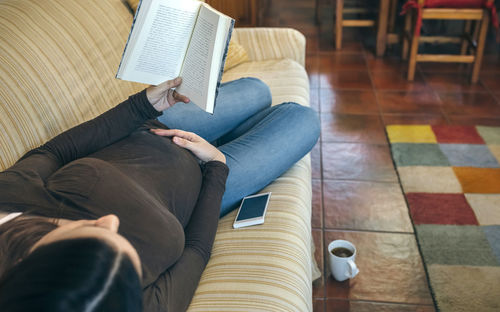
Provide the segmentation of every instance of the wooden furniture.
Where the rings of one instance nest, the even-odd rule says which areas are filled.
[[[261,4],[261,0],[206,0],[205,2],[209,4],[216,9],[221,12],[225,14],[234,18],[236,22],[234,26],[241,27],[254,27],[258,26],[259,15],[261,11],[260,8]]]
[[[425,0],[412,0],[407,3],[406,7],[416,8],[406,14],[402,54],[403,59],[408,59],[408,50],[409,48],[408,80],[413,81],[417,62],[448,62],[469,63],[473,64],[472,72],[470,80],[472,84],[478,81],[480,68],[483,55],[490,15],[486,7],[493,5],[493,0],[486,1],[486,6],[484,6],[482,1],[478,1],[478,6],[474,8],[462,8],[444,7],[434,8],[425,6]],[[465,20],[464,33],[461,37],[439,36],[420,36],[422,20],[431,20],[429,19],[452,20]],[[461,44],[461,48],[460,55],[450,54],[428,54],[418,53],[418,48],[420,42],[437,43],[454,43]],[[470,49],[471,53],[467,54]],[[475,24],[473,28],[473,21]]]
[[[373,12],[373,8],[366,7],[366,1],[361,0],[336,0],[335,19],[335,46],[338,51],[342,48],[342,33],[344,27],[377,27],[376,52],[376,56],[382,56],[385,52],[386,45],[389,43],[396,43],[398,40],[398,36],[393,34],[397,7],[397,0],[380,0],[378,8],[377,18],[358,18],[346,19],[344,15],[365,15]],[[315,18],[317,23],[319,23],[319,0],[315,0]]]

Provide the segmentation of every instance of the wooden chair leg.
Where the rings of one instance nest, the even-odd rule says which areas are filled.
[[[479,32],[481,23],[481,21],[475,21],[474,25],[473,40],[477,42],[479,36]]]
[[[380,0],[380,3],[378,17],[377,35],[376,50],[376,56],[382,56],[384,55],[387,42],[387,28],[389,16],[389,4],[390,0]]]
[[[405,23],[402,41],[403,39],[402,55],[402,59],[407,61],[408,57],[408,50],[410,38],[412,37],[412,32],[411,34],[412,28],[412,12],[407,12],[405,18]]]
[[[419,44],[419,40],[420,34],[416,35],[418,34],[413,33],[411,36],[410,54],[409,57],[408,74],[407,78],[409,82],[414,80],[416,65],[417,61],[416,61]],[[414,30],[413,28],[412,31]]]
[[[340,50],[342,46],[342,38],[343,18],[343,10],[344,0],[336,0],[335,21],[335,45],[337,50]]]
[[[485,44],[487,31],[489,24],[489,12],[485,11],[483,14],[483,18],[481,23],[475,56],[471,79],[471,83],[477,83],[479,76]]]
[[[390,33],[394,33],[395,29],[395,27],[396,15],[398,14],[397,9],[398,1],[396,0],[390,0],[389,22],[388,31]]]
[[[460,54],[464,56],[467,52],[467,48],[468,50],[469,43],[466,37],[467,35],[473,36],[471,32],[472,30],[472,20],[467,20],[465,21],[464,30],[464,36],[462,39],[461,50]]]

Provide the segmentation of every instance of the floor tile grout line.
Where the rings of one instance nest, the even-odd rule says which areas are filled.
[[[392,234],[396,234],[413,235],[414,237],[415,233],[414,232],[396,231],[373,230],[367,229],[361,229],[341,228],[325,228],[324,231],[327,232],[341,232],[339,231],[346,232],[352,232],[369,233],[373,233]]]
[[[320,244],[322,260],[321,285],[321,290],[323,299],[322,308],[323,312],[327,312],[326,309],[326,296],[327,298],[326,289],[326,268],[327,262],[325,248],[325,209],[324,186],[324,177],[323,154],[323,131],[321,131],[320,154],[320,174],[321,180],[320,179],[321,196],[321,235]],[[319,73],[319,51],[320,43],[318,39],[315,56],[315,67],[318,71],[317,75],[318,91],[318,100],[320,117],[322,113],[323,113],[322,106],[321,90],[319,89],[322,85],[321,80]],[[316,26],[318,38],[321,31],[320,24]],[[321,118],[320,118],[320,129],[322,129],[322,125]]]
[[[372,91],[374,95],[378,111],[379,121],[382,125],[384,131],[385,133],[385,121],[383,117],[383,114],[379,99],[378,92],[374,82],[373,75],[372,71],[371,71],[366,58],[366,53],[364,57],[365,59],[366,70],[369,76],[372,88]]]
[[[321,137],[320,146],[320,174],[321,180],[320,179],[321,196],[321,235],[320,244],[322,260],[321,285],[322,296],[325,300],[323,304],[323,311],[326,312],[326,284],[325,275],[326,269],[325,236],[325,232],[324,228],[325,224],[325,213],[324,190],[324,185],[323,181],[324,177],[323,166],[323,133],[321,130],[320,139]],[[318,96],[319,112],[321,117],[322,111],[322,107],[321,102],[320,91],[318,88]],[[316,51],[315,59],[316,65],[318,69],[319,65],[318,51]],[[320,129],[322,129],[322,125],[321,118],[319,118],[320,125]],[[322,82],[318,81],[320,87]],[[317,48],[319,50],[319,42]],[[320,30],[318,26],[318,33]],[[320,79],[318,74],[318,80]]]
[[[378,92],[412,92],[419,93],[417,92],[425,93],[429,92],[424,89],[409,90],[405,88],[386,88],[378,89],[374,88]],[[333,89],[336,91],[364,91],[371,90],[371,88],[363,88],[357,87],[343,88],[321,87],[320,85],[319,89]],[[486,90],[460,90],[457,92],[465,93],[469,93],[490,94],[490,91]],[[429,86],[432,91],[438,94],[440,93],[445,94],[454,94],[458,91],[449,90],[445,90],[435,89]],[[365,72],[362,70],[355,70],[361,72]],[[346,72],[353,70],[345,70]]]
[[[434,307],[432,304],[416,303],[399,302],[385,301],[373,300],[353,299],[349,299],[331,297],[327,297],[326,300],[346,301],[355,302],[368,303],[387,304],[400,305],[404,305],[418,307]],[[318,299],[320,298],[316,298],[314,299]]]
[[[494,104],[500,105],[500,97],[497,97],[493,91],[491,90],[489,86],[485,85],[482,81],[480,77],[479,76],[479,80],[483,86],[488,92],[490,95],[491,96],[494,98],[496,103]]]
[[[448,115],[444,109],[444,104],[441,97],[439,92],[433,87],[429,85],[427,76],[424,71],[421,70],[419,66],[417,69],[421,76],[424,81],[425,84],[431,88],[432,92],[436,95],[440,102],[439,109],[440,107],[440,111],[444,117],[446,124],[452,124],[452,123]]]
[[[370,180],[352,179],[344,179],[334,178],[336,179],[325,178],[324,181],[331,182],[365,182],[374,183],[393,184],[398,184],[399,186],[399,182],[397,181],[386,181]]]
[[[385,145],[383,146],[389,145],[388,143],[384,143],[380,141],[373,143],[371,143],[367,141],[333,141],[327,140],[329,141],[324,141],[322,140],[323,143],[327,143],[344,144],[358,144],[375,145]]]

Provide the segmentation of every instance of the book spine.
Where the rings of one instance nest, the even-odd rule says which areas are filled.
[[[118,70],[115,76],[115,78],[117,78],[119,79],[118,75],[119,75],[123,60],[124,60],[125,52],[129,43],[132,33],[136,20],[140,10],[141,5],[143,0],[140,0],[135,13],[134,16],[132,23],[131,30],[129,33],[124,49],[122,55],[122,57],[120,61]]]
[[[220,69],[219,74],[217,81],[215,93],[215,99],[214,108],[215,110],[215,106],[219,88],[222,77],[224,70],[225,63],[228,52],[229,45],[234,27],[235,21],[234,19],[231,19],[230,27],[229,28],[227,37],[226,44],[223,55]]]

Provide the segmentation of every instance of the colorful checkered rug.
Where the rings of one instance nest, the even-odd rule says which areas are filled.
[[[391,125],[386,128],[391,147],[392,156],[405,194],[434,299],[440,311],[500,311],[500,128],[480,126],[465,126]]]

